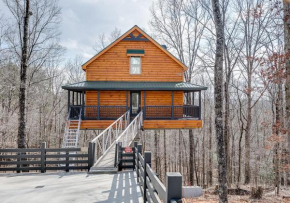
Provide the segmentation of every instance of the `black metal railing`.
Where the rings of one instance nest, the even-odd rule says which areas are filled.
[[[184,105],[186,106],[147,106],[143,107],[143,111],[144,119],[162,119],[166,120],[171,119],[194,119],[201,120],[201,108],[198,106],[190,106]],[[128,109],[126,106],[70,106],[70,119],[78,119],[81,110],[83,107],[82,114],[82,120],[114,120],[118,118],[124,114]]]
[[[82,108],[82,106],[70,106],[69,114],[69,118],[72,119],[79,119],[80,112]]]
[[[144,119],[184,119],[188,118],[192,119],[196,119],[200,120],[201,119],[201,115],[200,113],[201,111],[199,106],[147,106],[143,109],[144,115]]]
[[[82,112],[82,119],[85,120],[113,120],[118,118],[124,114],[127,110],[126,106],[70,106],[70,119],[78,119],[79,117],[80,110],[83,108]]]

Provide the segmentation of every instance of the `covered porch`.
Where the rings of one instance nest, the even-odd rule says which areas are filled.
[[[98,81],[88,81],[65,86],[63,88],[68,90],[68,104],[69,120],[79,119],[80,115],[83,122],[90,123],[90,126],[97,124],[98,120],[108,124],[117,119],[129,110],[131,118],[135,117],[142,109],[143,113],[144,125],[146,120],[150,121],[150,126],[154,126],[157,127],[156,124],[162,124],[162,121],[169,120],[176,121],[178,120],[183,121],[183,126],[186,121],[201,121],[201,91],[206,89],[206,87],[195,85],[188,83],[160,82],[116,82],[108,81],[104,82]]]

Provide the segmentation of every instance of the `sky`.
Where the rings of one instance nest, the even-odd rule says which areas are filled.
[[[93,48],[100,34],[104,33],[109,35],[113,31],[115,27],[121,29],[122,34],[135,25],[137,25],[148,32],[149,28],[148,23],[150,19],[150,12],[149,8],[154,0],[59,0],[59,5],[62,9],[62,20],[60,28],[61,33],[60,44],[66,48],[65,58],[72,58],[77,55],[82,55],[85,62],[97,53]],[[0,10],[6,14],[9,12],[5,7],[2,0],[0,2]]]

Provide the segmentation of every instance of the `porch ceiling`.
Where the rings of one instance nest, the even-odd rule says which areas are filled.
[[[137,90],[166,91],[192,91],[207,90],[207,87],[185,82],[135,82],[113,81],[84,81],[78,83],[70,84],[62,86],[63,89],[70,90],[82,91],[83,90]]]

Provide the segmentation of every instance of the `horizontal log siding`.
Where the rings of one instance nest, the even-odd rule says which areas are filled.
[[[126,91],[100,91],[100,106],[126,106]],[[97,106],[97,100],[98,95],[97,91],[86,91],[86,98],[85,105],[88,106],[92,105],[93,106]]]
[[[139,41],[135,42],[129,41],[121,41],[105,53],[86,67],[86,80],[89,81],[153,81],[176,82],[183,82],[183,68],[176,62],[151,42],[143,42]],[[143,49],[145,52],[145,56],[142,57],[141,75],[130,75],[129,70],[129,56],[127,56],[127,49]]]
[[[202,128],[203,124],[202,120],[145,120],[144,123],[144,129],[187,129],[198,128]]]
[[[115,120],[83,120],[81,123],[81,128],[82,130],[87,129],[105,129],[112,124]]]
[[[144,129],[183,129],[200,128],[204,125],[203,124],[202,120],[145,120],[144,123]],[[83,120],[81,124],[81,129],[105,129],[116,120]]]
[[[100,105],[103,106],[126,106],[126,91],[100,91]],[[171,91],[146,91],[146,106],[171,106]],[[86,98],[85,105],[88,106],[97,106],[97,91],[86,91]],[[181,91],[175,91],[174,94],[174,105],[177,106],[182,106],[183,104],[183,92]],[[141,95],[141,105],[143,108],[144,104],[144,93],[142,90]],[[128,107],[130,104],[130,96],[128,91]]]

